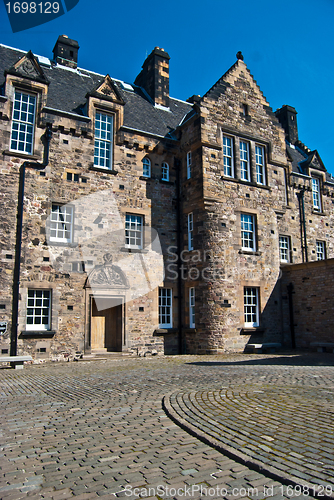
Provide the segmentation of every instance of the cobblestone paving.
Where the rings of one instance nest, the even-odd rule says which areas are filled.
[[[0,499],[82,499],[105,498],[194,499],[215,498],[285,499],[298,496],[304,489],[293,484],[289,487],[228,457],[188,433],[173,422],[162,409],[162,397],[171,393],[188,395],[188,403],[202,413],[196,422],[220,421],[226,428],[226,436],[233,432],[241,447],[252,449],[249,443],[261,440],[264,447],[254,450],[263,463],[270,463],[271,438],[279,437],[285,453],[306,475],[314,465],[314,490],[305,487],[303,499],[315,494],[331,494],[333,480],[330,476],[334,463],[333,454],[334,356],[330,354],[293,356],[237,355],[210,357],[113,358],[106,361],[79,362],[27,366],[22,370],[0,369],[1,441],[0,461],[2,474],[0,485]],[[230,412],[219,413],[220,402],[224,393],[230,402]],[[296,439],[301,428],[309,430],[302,441]],[[249,437],[243,432],[250,423],[253,427]],[[311,445],[306,456],[306,438]]]

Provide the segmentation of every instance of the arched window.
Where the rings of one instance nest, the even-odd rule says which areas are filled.
[[[167,181],[169,181],[169,167],[168,163],[164,162],[162,164],[162,180]]]
[[[143,166],[143,174],[141,174],[145,177],[150,177],[151,175],[151,161],[146,157],[142,160]]]

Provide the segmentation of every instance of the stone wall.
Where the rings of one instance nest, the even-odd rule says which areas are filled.
[[[298,264],[284,267],[281,282],[283,327],[283,334],[284,344],[287,346],[292,346],[288,285],[293,284],[292,299],[293,319],[296,347],[309,349],[312,342],[334,342],[334,330],[333,326],[334,310],[333,296],[334,286],[334,259],[333,259]]]

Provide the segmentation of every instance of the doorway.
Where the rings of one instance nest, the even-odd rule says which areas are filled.
[[[99,310],[94,298],[92,298],[91,307],[91,347],[92,351],[121,352],[122,350],[122,304],[110,307],[110,301],[108,298],[102,299],[98,298]]]

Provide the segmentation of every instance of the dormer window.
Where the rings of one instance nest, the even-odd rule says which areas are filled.
[[[312,179],[312,190],[313,206],[314,210],[319,211],[321,211],[321,207],[320,188],[320,179],[315,177],[313,178]]]
[[[112,169],[113,153],[113,116],[97,112],[96,111],[95,120],[95,139],[94,162],[94,166],[107,169]]]
[[[33,152],[34,128],[36,107],[36,96],[18,91],[15,91],[14,102],[12,117],[12,124],[10,148],[12,151],[16,151],[28,154],[32,154]]]

